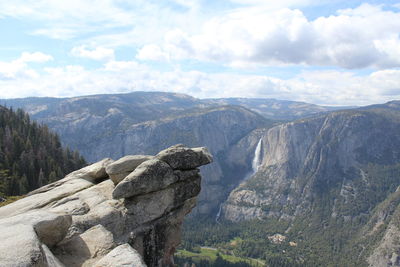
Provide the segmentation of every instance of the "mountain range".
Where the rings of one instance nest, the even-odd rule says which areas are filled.
[[[94,162],[106,157],[118,158],[127,154],[153,154],[174,144],[182,143],[188,146],[207,146],[215,157],[214,163],[204,167],[202,171],[203,177],[203,188],[199,201],[197,211],[204,213],[216,212],[220,203],[226,198],[229,193],[250,170],[246,167],[240,167],[234,162],[229,162],[229,152],[234,146],[241,139],[256,129],[264,127],[268,128],[277,123],[276,119],[285,120],[327,112],[330,108],[299,102],[284,101],[269,99],[197,99],[187,95],[173,93],[153,92],[135,92],[127,94],[85,96],[69,98],[29,98],[0,100],[5,105],[26,110],[32,118],[47,125],[59,134],[63,143],[74,149],[78,150],[89,162]],[[245,155],[246,161],[252,160]],[[260,114],[254,111],[263,110]],[[241,103],[244,105],[232,105]]]
[[[58,133],[64,143],[80,151],[90,162],[106,157],[116,158],[129,154],[153,154],[173,144],[182,143],[188,146],[207,146],[214,157],[214,162],[201,170],[204,178],[199,203],[194,216],[213,216],[212,222],[190,221],[185,236],[186,240],[195,240],[201,231],[201,237],[196,244],[215,246],[265,260],[271,266],[400,266],[400,230],[399,226],[400,176],[400,101],[392,101],[385,104],[357,108],[351,107],[332,108],[304,103],[266,99],[198,99],[182,94],[134,92],[130,94],[89,96],[59,99],[51,98],[34,98],[1,100],[5,105],[24,108],[35,119],[48,125]]]

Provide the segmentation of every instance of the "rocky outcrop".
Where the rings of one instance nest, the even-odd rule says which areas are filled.
[[[106,171],[110,177],[110,179],[115,183],[113,184],[117,184],[121,181],[129,174],[134,170],[142,163],[153,158],[153,156],[143,155],[130,155],[123,157],[107,166]]]
[[[266,122],[261,116],[241,107],[221,107],[209,109],[199,109],[176,116],[124,126],[124,132],[114,128],[110,129],[113,134],[102,135],[99,139],[85,141],[85,148],[80,149],[84,155],[88,155],[89,159],[106,157],[119,158],[121,153],[138,154],[154,154],[174,144],[182,143],[188,146],[206,146],[215,157],[215,162],[201,168],[203,190],[199,197],[197,212],[209,214],[217,209],[219,203],[221,203],[230,188],[229,185],[236,184],[233,180],[229,170],[224,168],[226,157],[225,155],[234,144],[254,129]],[[208,192],[221,192],[216,194]],[[188,168],[182,165],[183,169]]]
[[[127,244],[123,244],[115,248],[99,261],[95,264],[95,267],[110,267],[119,266],[124,267],[122,266],[131,267],[140,267],[145,265],[140,255],[136,250],[132,249],[132,247]]]
[[[69,174],[63,179],[34,191],[21,200],[0,208],[0,234],[2,238],[0,245],[0,266],[69,266],[96,266],[100,267],[121,266],[173,266],[172,256],[180,241],[180,227],[184,217],[196,204],[196,198],[200,191],[201,177],[197,168],[212,161],[211,156],[205,148],[196,148],[192,149],[179,145],[165,150],[154,157],[146,156],[129,156],[117,161],[106,159]]]
[[[152,155],[170,146],[181,143],[191,147],[206,146],[215,157],[214,162],[201,168],[203,190],[200,195],[197,207],[193,212],[205,214],[216,213],[219,205],[226,197],[230,190],[237,185],[236,175],[241,167],[237,167],[233,161],[227,168],[226,155],[230,148],[242,138],[255,129],[271,123],[260,115],[246,108],[197,99],[186,95],[172,93],[152,92],[134,92],[127,94],[100,95],[58,99],[48,98],[37,98],[6,100],[2,102],[15,108],[20,107],[27,111],[33,119],[45,124],[60,135],[62,142],[71,148],[76,149],[89,161],[94,162],[106,157],[117,159],[129,154],[136,155]],[[110,176],[118,182],[118,168]],[[246,156],[238,155],[243,158]]]

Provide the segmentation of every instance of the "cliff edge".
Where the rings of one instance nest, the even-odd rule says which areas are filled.
[[[190,148],[180,145],[176,145],[160,152],[155,156],[140,155],[126,156],[116,161],[105,159],[70,174],[61,180],[37,189],[21,200],[0,208],[0,235],[3,239],[0,243],[0,266],[49,266],[54,267],[69,266],[95,266],[99,267],[122,266],[173,266],[172,256],[180,241],[181,225],[185,215],[196,205],[196,198],[200,191],[201,178],[198,167],[210,163],[213,159],[205,148]]]

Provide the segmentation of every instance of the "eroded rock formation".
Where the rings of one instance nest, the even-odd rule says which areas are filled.
[[[205,148],[188,148],[178,144],[167,149],[154,156],[128,156],[114,162],[110,159],[105,159],[68,175],[63,179],[33,191],[26,197],[16,202],[0,208],[0,235],[3,239],[0,243],[0,266],[69,266],[95,266],[99,267],[122,266],[173,266],[173,254],[180,241],[180,228],[184,217],[196,204],[196,198],[200,191],[201,178],[197,167],[210,163],[213,159]]]

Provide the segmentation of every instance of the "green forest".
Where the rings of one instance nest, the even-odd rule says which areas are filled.
[[[284,233],[290,223],[273,219],[265,221],[255,220],[235,223],[227,221],[223,221],[220,223],[215,223],[215,221],[209,218],[202,218],[200,216],[193,218],[186,219],[183,229],[183,240],[181,244],[181,248],[189,251],[197,251],[200,246],[217,248],[220,253],[234,255],[237,257],[256,259],[265,263],[265,265],[247,265],[250,266],[288,267],[308,267],[321,266],[317,255],[312,255],[310,248],[304,247],[304,243],[298,242],[299,238],[292,234],[287,235],[287,240],[282,243],[276,244],[270,241],[267,237],[277,233]],[[228,265],[214,265],[211,261],[208,266],[230,266]],[[288,242],[295,241],[295,243]],[[291,246],[290,244],[296,244]]]
[[[84,158],[76,151],[72,151],[67,148],[63,148],[58,135],[50,131],[46,125],[42,125],[30,119],[29,115],[20,109],[15,111],[6,107],[0,106],[0,197],[14,196],[23,195],[39,187],[64,177],[67,173],[80,168],[86,165]]]
[[[261,220],[254,220],[238,222],[233,222],[221,220],[217,224],[212,218],[190,217],[184,222],[182,249],[195,252],[198,247],[211,247],[216,249],[221,253],[234,255],[237,257],[257,259],[264,261],[268,267],[315,267],[319,266],[330,267],[342,266],[351,267],[368,266],[366,259],[378,242],[382,238],[391,221],[395,225],[400,225],[400,192],[398,188],[400,173],[400,164],[386,165],[368,164],[362,167],[365,174],[364,178],[371,187],[367,187],[358,179],[352,179],[353,187],[361,192],[356,197],[348,198],[347,202],[340,195],[338,188],[332,187],[330,191],[321,194],[313,204],[312,212],[306,213],[291,220],[282,220],[272,217]],[[273,242],[268,238],[276,234],[284,235],[286,239],[282,242]],[[338,216],[332,216],[334,205]],[[382,214],[386,214],[385,220],[381,220]]]

